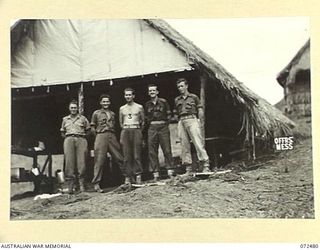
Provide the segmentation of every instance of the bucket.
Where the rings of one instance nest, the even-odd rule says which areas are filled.
[[[56,177],[59,184],[61,184],[65,182],[65,179],[64,172],[60,170],[57,170],[56,173]]]

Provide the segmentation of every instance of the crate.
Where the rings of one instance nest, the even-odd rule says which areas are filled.
[[[11,180],[14,181],[23,181],[27,180],[27,176],[26,171],[24,168],[11,168]]]

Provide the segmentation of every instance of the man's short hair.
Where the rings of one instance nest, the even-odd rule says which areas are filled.
[[[108,98],[110,102],[111,100],[110,95],[106,94],[102,94],[99,99],[99,102],[101,102],[103,98]]]
[[[130,87],[124,89],[124,93],[127,91],[131,91],[133,96],[135,93],[134,89]]]
[[[78,102],[74,99],[69,102],[69,106],[72,104],[74,104],[78,106]]]
[[[187,86],[188,84],[188,83],[186,79],[184,78],[179,78],[176,82],[177,85],[182,82],[184,82]]]
[[[146,87],[149,89],[151,87],[156,87],[157,91],[158,90],[158,86],[155,84],[150,84]]]

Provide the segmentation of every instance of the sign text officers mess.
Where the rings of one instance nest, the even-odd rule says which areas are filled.
[[[293,148],[293,137],[291,136],[289,137],[278,137],[274,138],[274,141],[277,152],[278,151],[292,150]]]

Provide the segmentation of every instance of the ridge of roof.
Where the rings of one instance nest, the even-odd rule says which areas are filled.
[[[310,38],[309,38],[306,43],[302,46],[284,69],[279,72],[276,78],[279,84],[283,87],[286,79],[287,78],[292,67],[301,57],[308,48],[310,48]]]

